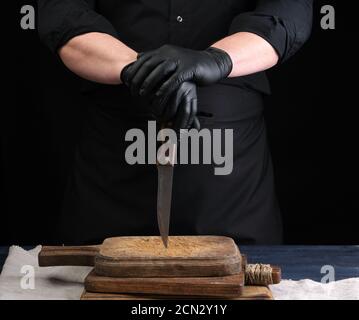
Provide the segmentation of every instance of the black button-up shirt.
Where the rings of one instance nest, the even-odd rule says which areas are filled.
[[[171,44],[196,49],[204,49],[219,40],[231,34],[239,32],[252,32],[264,38],[276,49],[282,62],[294,54],[302,45],[310,34],[312,19],[312,0],[173,0],[38,0],[39,18],[39,32],[42,39],[54,52],[72,38],[78,35],[90,32],[99,32],[109,34],[119,39],[127,45],[138,52],[155,49],[165,44]],[[248,86],[263,92],[269,92],[269,87],[263,72],[250,76],[224,80],[225,83]]]

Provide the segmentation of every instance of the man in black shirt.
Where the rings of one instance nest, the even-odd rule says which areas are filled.
[[[130,128],[146,128],[148,120],[152,118],[154,105],[162,105],[161,113],[171,114],[176,124],[181,128],[198,127],[197,120],[205,128],[234,129],[234,170],[229,176],[214,176],[210,165],[176,165],[174,181],[171,234],[214,234],[231,236],[240,243],[279,243],[281,239],[280,215],[274,191],[272,166],[268,149],[263,118],[263,95],[271,93],[264,70],[284,61],[297,52],[310,35],[312,19],[312,0],[48,0],[38,0],[40,38],[53,52],[57,53],[68,68],[86,80],[84,91],[91,99],[83,132],[76,153],[74,168],[66,195],[60,227],[61,237],[68,243],[83,243],[99,241],[108,236],[157,234],[156,218],[156,167],[149,165],[128,166],[124,158],[126,148],[125,135]],[[174,94],[184,95],[195,88],[197,84],[198,107],[183,111],[182,103],[169,103]],[[190,89],[182,87],[189,82]]]

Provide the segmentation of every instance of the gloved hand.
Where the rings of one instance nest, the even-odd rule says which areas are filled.
[[[185,81],[190,81],[202,86],[213,84],[226,77],[231,73],[233,65],[230,57],[225,51],[212,47],[203,51],[199,51],[178,47],[171,45],[164,45],[159,49],[139,54],[138,60],[123,70],[121,77],[124,83],[130,87],[133,95],[148,96],[157,101],[157,104],[162,105],[166,103],[172,93]]]
[[[197,112],[197,89],[195,83],[183,82],[178,88],[170,97],[166,105],[159,105],[156,99],[150,102],[151,113],[157,121],[168,126],[177,131],[181,129],[189,129],[193,127],[199,130],[200,126],[199,120],[196,116]]]
[[[175,130],[195,128],[200,131],[200,124],[196,115],[197,113],[197,87],[194,83],[188,82],[184,82],[178,85],[177,90],[168,95],[168,103],[164,104],[160,104],[160,99],[154,96],[147,97],[150,108],[150,112],[157,121],[163,124],[169,125]],[[121,73],[121,79],[123,83],[130,87],[130,83],[124,79],[129,73],[131,67],[137,63],[134,62],[126,66],[125,66]]]

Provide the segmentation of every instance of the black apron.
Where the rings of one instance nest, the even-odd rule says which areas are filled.
[[[174,171],[172,211],[171,216],[170,235],[220,235],[232,237],[237,243],[254,244],[276,244],[281,242],[281,225],[280,214],[275,195],[272,164],[268,148],[265,125],[263,117],[263,95],[257,91],[223,83],[198,89],[199,112],[202,128],[234,129],[234,161],[232,174],[224,176],[214,175],[214,165],[176,165]],[[128,165],[125,159],[125,150],[131,143],[125,141],[125,134],[131,128],[141,128],[146,134],[149,117],[143,104],[131,97],[124,86],[119,86],[117,94],[118,106],[113,107],[113,98],[104,86],[103,92],[91,97],[92,102],[88,108],[82,134],[76,151],[73,169],[71,173],[58,232],[61,239],[67,244],[95,244],[110,236],[141,235],[159,235],[156,216],[157,170],[155,165]],[[106,104],[106,99],[112,103]]]

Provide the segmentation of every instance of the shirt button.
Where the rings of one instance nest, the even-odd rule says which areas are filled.
[[[183,22],[183,17],[181,16],[177,16],[177,20],[180,24],[181,23]]]

